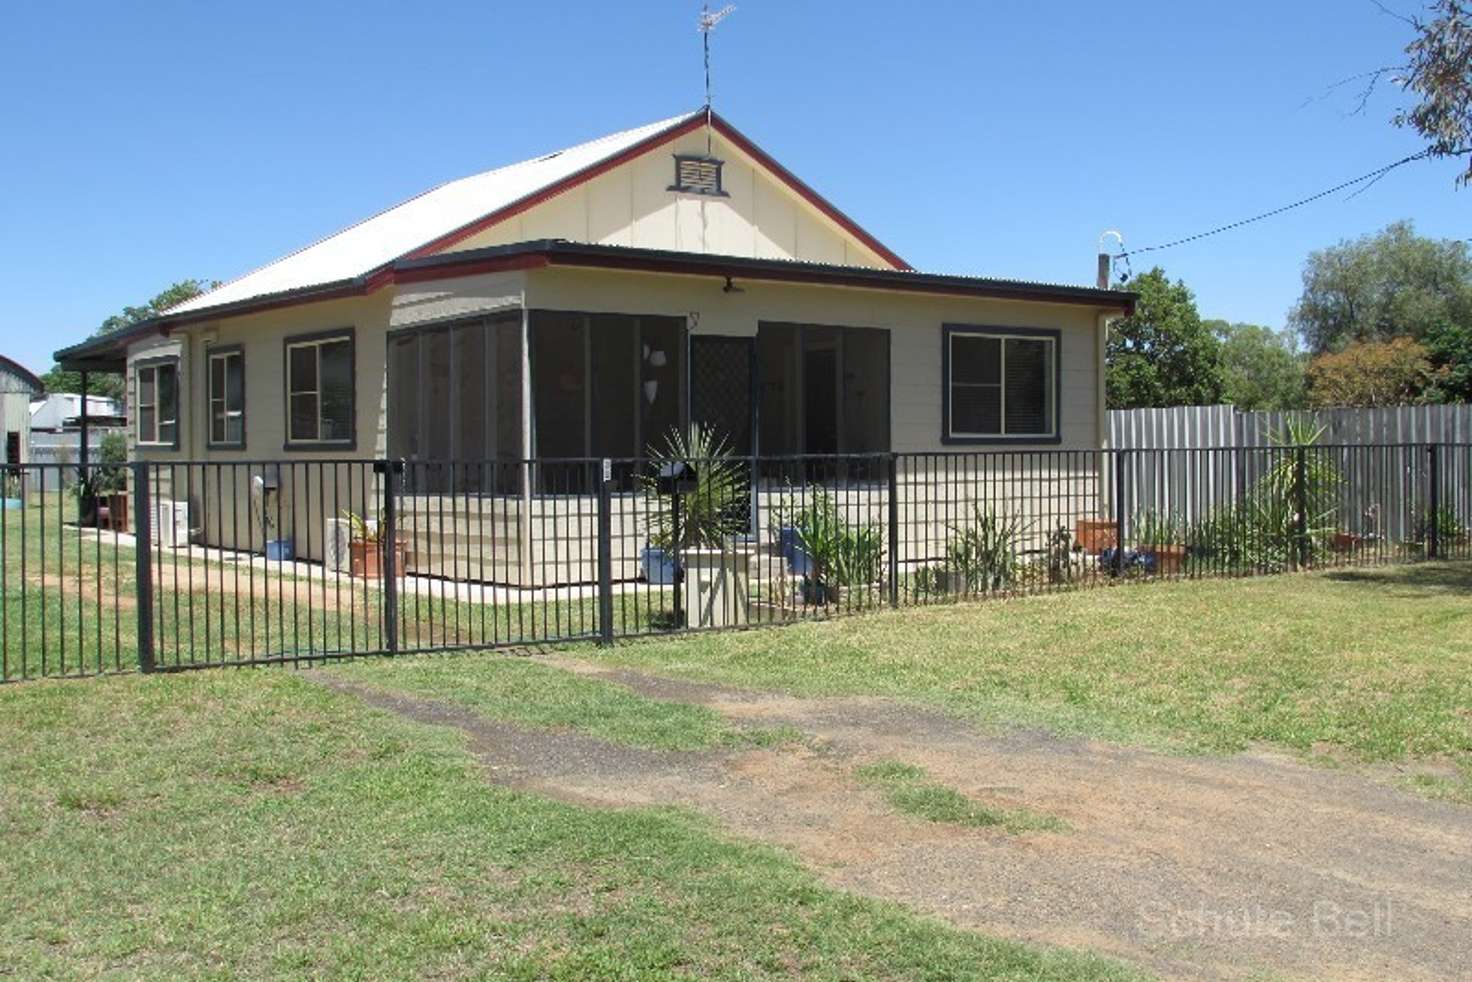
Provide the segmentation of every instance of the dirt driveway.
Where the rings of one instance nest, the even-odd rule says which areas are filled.
[[[635,750],[572,733],[531,731],[492,722],[446,703],[379,693],[322,675],[324,683],[416,720],[463,729],[492,780],[593,807],[679,805],[699,810],[738,835],[785,847],[832,885],[901,903],[988,934],[1097,950],[1167,976],[1200,978],[1295,977],[1387,979],[1472,978],[1472,808],[1423,800],[1354,773],[1309,767],[1286,757],[1262,754],[1217,758],[1171,756],[1034,732],[984,734],[945,716],[882,699],[803,699],[667,680],[556,658],[555,665],[622,684],[654,698],[704,704],[739,723],[796,726],[805,741],[781,749],[694,753]],[[1068,831],[1017,834],[931,823],[894,813],[878,793],[854,779],[854,767],[881,758],[921,765],[936,778],[990,805],[1027,808],[1066,820]]]

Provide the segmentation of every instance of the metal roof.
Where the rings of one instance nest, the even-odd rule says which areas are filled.
[[[0,354],[0,391],[11,393],[23,393],[34,395],[45,392],[45,386],[39,377],[19,363]]]
[[[169,315],[197,312],[269,295],[280,294],[351,279],[367,273],[480,219],[559,183],[703,114],[701,110],[631,129],[528,160],[445,183],[168,310]]]

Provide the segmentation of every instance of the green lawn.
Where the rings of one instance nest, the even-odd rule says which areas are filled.
[[[1177,750],[1232,753],[1260,743],[1344,760],[1449,763],[1461,777],[1418,777],[1422,790],[1472,801],[1472,565],[1443,563],[1236,580],[1153,583],[996,602],[907,610],[768,631],[622,644],[599,658],[666,674],[809,694],[878,694],[916,699],[984,724],[1024,724]]]
[[[487,718],[542,729],[574,729],[613,743],[659,750],[689,750],[770,744],[800,738],[800,734],[785,728],[733,728],[715,711],[704,707],[643,697],[624,687],[575,675],[571,672],[519,658],[498,658],[477,653],[467,655],[368,660],[334,665],[328,671],[336,677],[388,693],[404,693],[455,703]]]
[[[75,519],[76,503],[70,494],[31,495],[28,508],[0,513],[0,680],[136,671],[138,665],[135,551],[126,540],[65,524]],[[238,662],[259,659],[310,659],[327,652],[384,650],[382,585],[341,574],[313,577],[295,575],[293,566],[237,564],[181,556],[170,550],[154,550],[155,663],[162,667]],[[454,599],[453,588],[441,581],[424,581],[424,592],[403,591],[399,606],[401,650],[501,645],[597,635],[597,602],[565,591],[527,602],[478,603]],[[616,597],[614,613],[618,631],[636,633],[659,619],[673,600],[668,592],[642,590]]]
[[[954,930],[900,908],[835,892],[776,851],[732,841],[699,818],[677,811],[581,809],[490,785],[453,731],[411,724],[289,671],[226,671],[77,682],[39,682],[0,689],[5,746],[0,756],[0,974],[15,977],[352,977],[356,978],[765,976],[1060,979],[1124,977],[1121,969],[1086,955],[1045,951]],[[481,691],[469,698],[500,711],[511,696],[535,702],[545,677],[535,669],[501,692]],[[642,739],[679,742],[706,724],[694,718],[653,723]],[[612,696],[573,685],[546,701],[596,709]],[[511,714],[528,722],[555,723],[557,712],[526,709]],[[516,662],[489,654],[482,661],[491,675]],[[648,708],[624,703],[612,715]]]

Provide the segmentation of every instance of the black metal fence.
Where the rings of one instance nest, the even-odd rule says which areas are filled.
[[[23,464],[7,467],[0,539],[0,680],[271,663],[305,664],[343,656],[524,645],[778,624],[865,610],[1157,579],[1258,575],[1302,569],[1472,556],[1472,444],[1425,444],[1126,451],[1052,451],[653,460],[140,462],[126,465]]]

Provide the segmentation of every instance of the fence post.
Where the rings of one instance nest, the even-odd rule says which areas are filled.
[[[1115,526],[1115,544],[1113,562],[1115,575],[1124,573],[1124,550],[1126,535],[1126,513],[1127,450],[1114,450],[1115,460],[1114,488],[1113,499]]]
[[[1307,447],[1299,446],[1295,449],[1294,472],[1295,543],[1294,548],[1295,569],[1300,570],[1309,564],[1309,547],[1307,521],[1307,474],[1306,465]]]
[[[889,462],[888,487],[888,553],[889,599],[891,607],[897,607],[899,602],[899,555],[899,513],[897,473],[900,455],[891,452]]]
[[[380,541],[384,546],[381,560],[384,573],[384,628],[387,654],[397,654],[399,643],[399,572],[397,568],[397,518],[398,476],[403,470],[403,461],[378,460],[374,462],[374,471],[382,477],[382,504],[380,512]]]
[[[147,673],[155,670],[154,647],[154,601],[152,559],[152,519],[150,497],[150,468],[148,462],[139,460],[131,464],[134,487],[133,499],[135,543],[136,637],[138,666],[141,672]]]
[[[606,458],[600,461],[601,472],[597,484],[598,511],[597,516],[597,553],[599,646],[610,647],[614,640],[613,592],[612,587],[611,499],[612,461]]]
[[[1440,557],[1440,535],[1439,520],[1441,507],[1440,496],[1440,461],[1439,446],[1431,443],[1428,447],[1429,465],[1429,485],[1427,551],[1428,558],[1434,560]]]

